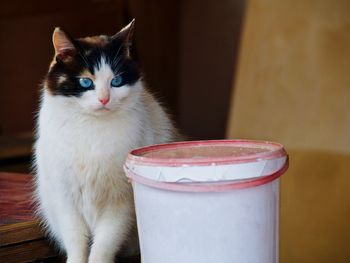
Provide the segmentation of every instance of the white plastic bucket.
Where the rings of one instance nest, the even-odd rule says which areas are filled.
[[[143,263],[278,263],[279,185],[279,177],[288,169],[288,157],[282,145],[269,142],[238,140],[222,140],[220,141],[206,141],[184,142],[150,146],[134,150],[128,156],[125,166],[125,170],[133,185],[138,228]]]

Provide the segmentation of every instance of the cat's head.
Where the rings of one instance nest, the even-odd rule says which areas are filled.
[[[141,76],[137,63],[133,59],[130,52],[134,27],[134,20],[129,24],[113,36],[98,36],[75,39],[61,29],[56,28],[53,34],[53,43],[55,51],[55,56],[50,66],[45,82],[45,88],[51,96],[66,100],[68,103],[75,104],[83,111],[89,114],[99,115],[120,109],[126,101],[130,100],[133,93]]]

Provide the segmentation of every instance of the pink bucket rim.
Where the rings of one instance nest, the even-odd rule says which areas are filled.
[[[240,189],[255,187],[266,184],[273,181],[277,179],[288,170],[289,164],[289,160],[288,156],[282,168],[272,174],[261,177],[251,179],[236,181],[230,181],[215,183],[173,183],[157,181],[150,179],[144,177],[136,174],[129,169],[125,164],[124,169],[129,180],[144,185],[154,188],[165,190],[181,192],[221,192]]]
[[[144,147],[132,150],[128,155],[126,162],[138,165],[157,166],[171,166],[169,167],[177,166],[190,165],[203,166],[212,165],[229,164],[253,162],[259,160],[267,160],[287,156],[287,154],[282,144],[267,141],[247,140],[206,140],[204,141],[188,141],[154,145]],[[232,146],[237,143],[243,147],[269,147],[272,149],[267,151],[243,156],[231,156],[196,158],[158,158],[142,156],[146,153],[163,150],[176,149],[187,147],[216,146]]]

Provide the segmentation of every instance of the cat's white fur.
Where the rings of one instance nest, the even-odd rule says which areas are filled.
[[[37,171],[37,195],[39,202],[39,211],[45,220],[48,230],[67,253],[69,263],[112,263],[115,255],[130,236],[130,232],[135,224],[135,219],[131,186],[124,174],[122,167],[128,152],[136,147],[175,140],[176,133],[169,118],[157,101],[144,88],[142,81],[138,81],[132,86],[125,86],[118,88],[109,87],[114,74],[102,57],[101,66],[96,72],[94,81],[96,89],[85,92],[81,98],[58,96],[53,95],[44,87],[38,120],[37,139],[35,146],[35,160]],[[107,97],[110,101],[105,105],[101,104],[100,99]],[[92,242],[91,248],[89,248],[90,237]]]

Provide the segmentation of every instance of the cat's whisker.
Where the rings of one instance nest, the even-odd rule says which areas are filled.
[[[117,65],[120,61],[122,59],[121,55],[120,57],[115,57],[112,62],[112,66],[117,66]]]
[[[113,66],[117,66],[120,61],[126,58],[122,57],[124,56],[116,56],[115,58],[114,56],[113,63],[112,61]]]
[[[119,47],[114,59],[118,57],[119,55],[120,50],[121,52],[122,45],[119,46],[121,47]]]
[[[80,56],[83,60],[86,66],[90,65],[89,64],[88,61],[86,57],[83,53],[80,53]]]
[[[123,60],[122,61],[122,62],[116,66],[115,72],[117,72],[122,68],[126,61],[125,59]]]

